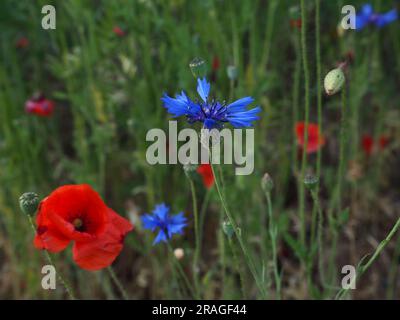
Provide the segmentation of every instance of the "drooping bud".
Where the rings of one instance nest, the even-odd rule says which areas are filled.
[[[261,186],[264,192],[269,193],[273,189],[274,185],[273,181],[268,173],[265,173],[261,180]]]
[[[229,65],[227,68],[227,73],[228,77],[230,80],[234,80],[236,79],[238,75],[238,71],[236,66],[234,65]]]
[[[26,214],[30,216],[33,216],[37,210],[39,203],[39,197],[36,193],[32,192],[29,192],[22,194],[19,199],[19,202],[21,210]]]
[[[185,174],[189,179],[193,179],[195,174],[198,167],[198,165],[192,164],[185,164],[184,166],[183,164],[183,169],[185,173]]]
[[[314,189],[318,186],[319,180],[320,179],[316,176],[311,174],[307,174],[304,179],[304,181],[303,181],[306,188],[310,190],[316,190]]]
[[[340,91],[342,88],[345,82],[345,76],[343,71],[341,67],[340,67],[330,71],[325,77],[324,82],[324,87],[327,95],[333,95]]]
[[[233,236],[234,232],[234,228],[230,222],[231,221],[225,220],[222,225],[222,228],[224,232],[227,236],[229,238],[231,238]]]
[[[207,67],[205,61],[201,58],[199,57],[195,57],[189,64],[189,66],[194,77],[197,78],[202,78],[206,76]]]

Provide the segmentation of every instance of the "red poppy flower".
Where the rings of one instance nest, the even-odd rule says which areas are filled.
[[[213,186],[214,182],[214,178],[211,166],[210,164],[202,164],[197,168],[197,172],[202,176],[203,183],[205,187],[209,189],[210,188]]]
[[[297,18],[299,19],[292,19],[290,20],[290,24],[291,28],[294,28],[301,29],[302,23],[302,22],[301,18]]]
[[[310,123],[308,125],[308,141],[306,151],[307,149],[307,153],[311,153],[315,152],[321,147],[325,144],[325,138],[320,132],[318,124]],[[305,141],[304,142],[304,137],[305,123],[303,122],[299,122],[296,124],[295,131],[298,145],[302,148],[303,148]]]
[[[40,203],[37,219],[37,233],[34,240],[35,247],[39,249],[45,249],[51,252],[61,252],[73,241],[73,260],[82,268],[88,270],[98,270],[108,266],[113,262],[122,250],[124,237],[133,227],[129,221],[120,216],[111,209],[107,207],[98,194],[89,185],[83,184],[81,185],[67,185],[60,187],[54,191]]]
[[[42,117],[51,116],[54,110],[54,102],[51,100],[47,99],[43,96],[38,96],[40,97],[35,97],[28,100],[25,104],[25,109],[27,113],[30,113],[35,114]]]
[[[24,48],[28,47],[29,43],[29,41],[26,37],[22,37],[18,39],[16,43],[16,47],[19,48]]]
[[[217,71],[219,69],[220,65],[220,61],[218,57],[219,56],[215,56],[213,59],[212,64],[212,69],[213,71]]]
[[[376,152],[376,147],[377,147],[371,135],[363,135],[361,143],[363,151],[364,151],[367,156],[369,156],[374,152]],[[378,142],[379,150],[382,151],[386,147],[389,142],[389,138],[385,135],[381,135],[378,140]]]
[[[125,33],[119,26],[115,26],[113,29],[113,31],[117,36],[122,37],[126,34]]]
[[[374,145],[373,138],[369,135],[364,135],[362,138],[362,147],[366,155],[369,156],[372,154],[373,148],[373,143]]]

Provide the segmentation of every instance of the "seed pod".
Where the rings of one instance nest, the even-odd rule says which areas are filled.
[[[227,74],[229,79],[231,80],[235,80],[237,78],[238,72],[237,67],[233,65],[229,65],[227,68]]]
[[[229,238],[231,238],[232,237],[234,233],[234,229],[232,225],[229,221],[228,222],[227,220],[223,222],[222,227],[222,228],[224,232],[227,236]]]
[[[317,176],[310,174],[309,174],[305,176],[304,181],[304,185],[305,185],[307,189],[311,190],[315,190],[319,182],[319,178]]]
[[[22,211],[26,214],[30,216],[33,216],[37,210],[39,203],[39,198],[37,194],[33,192],[27,192],[20,196],[19,201],[20,207]]]
[[[189,66],[194,77],[197,78],[202,78],[206,76],[206,69],[207,69],[205,61],[202,58],[196,57],[189,63]]]
[[[324,83],[324,87],[327,94],[328,95],[333,95],[340,91],[342,88],[345,82],[345,76],[343,72],[342,68],[337,68],[332,70],[325,76]]]
[[[261,186],[264,191],[264,192],[269,193],[273,189],[274,185],[273,181],[267,172],[266,172],[261,180]]]
[[[183,169],[185,173],[185,174],[189,179],[193,179],[194,176],[198,167],[198,165],[190,164],[185,164],[184,166],[183,164]]]

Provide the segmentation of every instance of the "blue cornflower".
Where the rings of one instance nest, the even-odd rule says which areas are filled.
[[[398,15],[396,8],[383,14],[379,14],[374,12],[372,6],[369,4],[365,4],[361,9],[361,13],[356,15],[356,30],[360,30],[369,24],[374,24],[378,27],[382,27],[398,19]]]
[[[227,105],[218,101],[209,99],[210,83],[204,78],[202,79],[197,79],[197,91],[201,99],[201,100],[191,101],[183,91],[174,98],[170,97],[165,93],[161,100],[164,102],[164,106],[173,117],[186,116],[189,123],[202,122],[205,129],[221,128],[223,124],[229,122],[233,127],[238,128],[248,127],[252,126],[252,122],[260,118],[256,115],[262,110],[258,106],[250,110],[245,108],[255,100],[251,97],[245,97]]]
[[[183,212],[173,215],[169,215],[170,208],[163,203],[157,205],[151,214],[144,214],[141,218],[144,229],[148,229],[154,232],[158,227],[159,231],[153,242],[153,246],[161,241],[167,242],[170,238],[171,239],[173,234],[182,234],[183,230],[186,225],[186,219],[183,214]]]

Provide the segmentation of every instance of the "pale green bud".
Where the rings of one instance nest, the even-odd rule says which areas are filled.
[[[331,70],[325,77],[324,82],[324,86],[325,90],[328,95],[333,95],[340,91],[342,88],[345,82],[345,76],[343,72],[342,68],[338,68]]]

